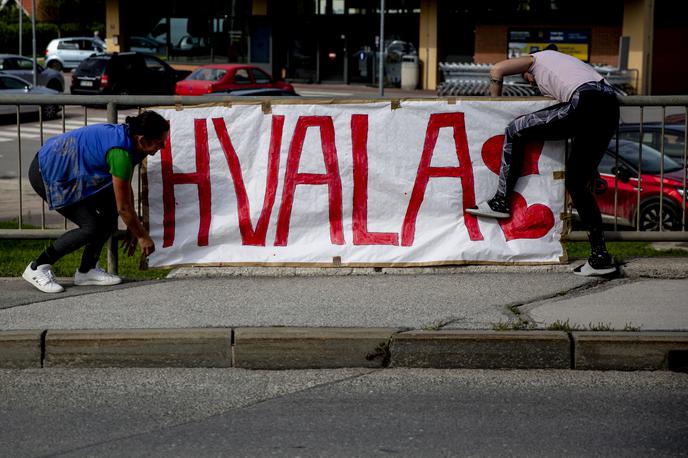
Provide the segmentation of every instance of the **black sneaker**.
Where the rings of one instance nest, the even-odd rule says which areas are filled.
[[[577,267],[573,270],[573,274],[581,276],[603,276],[612,274],[617,272],[617,268],[614,264],[612,259],[608,252],[604,251],[593,251],[585,264]]]
[[[493,197],[493,198],[474,207],[467,209],[466,212],[472,215],[502,219],[503,218],[510,218],[510,210],[506,200],[498,197]]]

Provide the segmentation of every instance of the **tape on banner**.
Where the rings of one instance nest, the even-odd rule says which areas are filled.
[[[267,115],[272,113],[271,108],[271,104],[269,101],[265,101],[261,103],[262,107],[263,114]]]
[[[553,179],[556,180],[560,180],[565,179],[565,172],[563,171],[554,171],[553,174]]]
[[[391,110],[395,110],[401,108],[401,101],[399,100],[392,100],[391,103]]]

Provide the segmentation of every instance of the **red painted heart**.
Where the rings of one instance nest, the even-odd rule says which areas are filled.
[[[542,204],[534,204],[528,207],[524,198],[518,193],[514,193],[512,199],[512,217],[498,221],[507,241],[518,239],[537,239],[546,235],[554,225],[554,217],[550,208]]]
[[[498,135],[490,138],[484,143],[481,150],[481,154],[483,161],[490,171],[499,176],[501,165],[501,159],[504,137],[504,135]],[[539,174],[538,162],[544,145],[543,141],[534,141],[526,144],[521,172],[520,176],[524,176],[534,174]]]

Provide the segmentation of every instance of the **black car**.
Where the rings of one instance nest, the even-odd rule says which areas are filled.
[[[666,155],[680,164],[684,163],[686,132],[684,123],[668,123],[663,126],[657,122],[643,123],[643,136],[642,143],[659,151],[663,148]],[[640,138],[640,124],[637,123],[619,124],[619,139],[632,141],[637,143]]]
[[[96,54],[84,60],[73,73],[70,93],[79,95],[102,94],[111,94],[124,95],[128,94],[139,95],[145,94],[156,95],[174,95],[176,82],[189,74],[189,72],[175,70],[166,63],[154,56],[135,52],[124,52],[126,53]]]

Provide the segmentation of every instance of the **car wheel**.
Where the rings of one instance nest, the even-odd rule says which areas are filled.
[[[42,113],[42,117],[46,120],[50,120],[54,119],[58,117],[60,111],[60,107],[57,105],[44,105],[41,107]]]
[[[50,68],[56,71],[61,71],[63,70],[63,66],[60,62],[56,60],[53,60],[49,62],[48,61],[47,66]]]
[[[660,231],[660,201],[652,201],[641,206],[639,227],[641,231]],[[661,222],[662,230],[667,231],[681,230],[681,223],[680,214],[676,206],[670,203],[664,202],[662,209]]]

